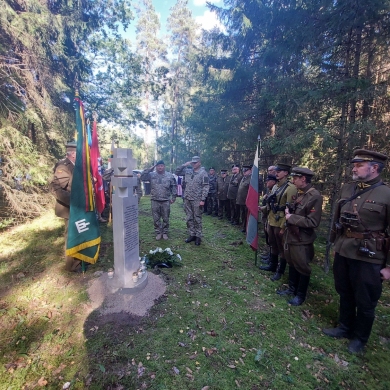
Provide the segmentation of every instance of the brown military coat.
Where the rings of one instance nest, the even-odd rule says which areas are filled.
[[[67,219],[69,219],[70,207],[70,195],[73,175],[74,165],[68,158],[59,161],[55,166],[54,170],[54,174],[50,184],[50,188],[56,199],[55,212],[56,216]]]
[[[236,199],[239,185],[242,179],[242,175],[240,173],[232,175],[230,180],[227,194],[227,198],[235,200]]]
[[[316,238],[316,235],[314,229],[318,227],[321,221],[323,197],[321,195],[310,183],[302,191],[298,191],[293,197],[293,202],[292,207],[294,210],[292,215],[291,215],[286,223],[286,230],[284,239],[287,244],[304,245],[313,243]]]
[[[348,227],[344,227],[343,231],[338,230],[333,226],[332,231],[331,242],[335,242],[335,251],[344,257],[376,264],[384,264],[386,261],[386,253],[384,249],[383,234],[390,224],[390,188],[385,185],[381,185],[342,205],[341,202],[349,198],[359,190],[356,182],[351,182],[342,187],[334,219],[335,223],[341,222],[340,217],[344,212],[352,212],[357,211],[359,218],[359,222],[357,227],[349,229],[352,234],[356,233],[373,232],[375,233],[368,233],[366,238],[360,238],[348,237],[349,234]],[[359,247],[365,247],[375,254],[370,257],[358,251]],[[380,181],[380,177],[376,177],[378,178],[366,183],[372,185]]]
[[[227,194],[230,180],[230,176],[226,175],[226,177],[225,178],[221,177],[218,177],[217,180],[217,198],[220,200],[227,200]]]
[[[245,205],[246,203],[246,198],[248,193],[251,177],[251,175],[247,175],[249,176],[243,176],[238,188],[236,200],[236,204],[241,205]]]

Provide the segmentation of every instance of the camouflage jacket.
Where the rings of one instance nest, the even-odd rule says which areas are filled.
[[[185,181],[186,185],[185,189],[184,198],[188,200],[195,200],[204,201],[207,197],[209,190],[209,177],[206,171],[202,167],[197,171],[193,171],[189,169],[184,165],[177,168],[175,172],[177,176],[185,176]]]
[[[208,195],[215,195],[217,190],[216,188],[217,182],[217,175],[213,174],[215,175],[209,175],[209,190]]]
[[[169,172],[164,172],[162,175],[154,171],[150,171],[150,169],[147,169],[142,172],[141,177],[141,181],[149,181],[151,184],[151,200],[162,201],[175,200],[177,196],[177,185],[175,177]]]

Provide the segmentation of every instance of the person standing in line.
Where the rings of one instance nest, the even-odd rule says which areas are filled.
[[[199,246],[201,244],[202,230],[202,210],[207,196],[209,192],[209,177],[206,171],[201,166],[201,161],[199,156],[194,156],[191,161],[187,162],[176,169],[176,175],[180,176],[184,174],[186,186],[184,196],[186,218],[187,220],[187,225],[189,236],[184,242],[188,243],[195,241],[195,245]],[[192,171],[186,168],[191,165],[192,167]]]
[[[251,178],[252,170],[252,165],[243,165],[243,177],[241,181],[237,192],[236,203],[239,207],[239,217],[242,229],[241,228],[241,232],[246,233],[247,211],[246,200],[249,188]]]
[[[323,199],[320,193],[313,187],[311,183],[314,172],[307,168],[303,167],[294,167],[291,174],[293,183],[297,189],[297,193],[293,198],[293,202],[287,206],[285,210],[286,220],[286,227],[284,235],[284,255],[289,266],[289,278],[288,282],[289,286],[287,290],[278,291],[278,295],[290,295],[294,296],[288,303],[294,306],[302,305],[306,298],[311,272],[310,262],[314,259],[314,243],[316,236],[314,229],[318,227],[321,220]]]
[[[341,190],[334,217],[334,224],[330,241],[335,243],[335,255],[333,269],[336,290],[340,297],[338,326],[334,328],[323,329],[323,333],[332,337],[350,339],[348,349],[351,354],[362,353],[370,336],[375,317],[375,310],[382,291],[382,280],[390,280],[390,267],[386,265],[390,243],[387,233],[390,223],[390,188],[385,185],[380,177],[388,157],[380,152],[362,149],[354,150],[352,161],[352,182],[344,184]]]
[[[267,224],[267,229],[269,241],[271,248],[270,263],[260,267],[260,270],[276,272],[271,279],[273,281],[279,280],[282,276],[284,274],[287,262],[284,256],[283,241],[283,237],[286,221],[285,212],[286,203],[292,203],[292,198],[296,193],[296,187],[287,180],[291,169],[291,165],[279,163],[276,167],[276,177],[278,181],[272,190],[270,195],[267,200],[268,215]]]
[[[57,162],[54,168],[54,173],[50,183],[50,189],[56,199],[55,210],[55,214],[56,216],[64,219],[65,223],[65,270],[72,272],[81,272],[81,260],[71,257],[66,255],[66,250],[68,231],[68,227],[70,211],[70,195],[71,191],[74,167],[76,159],[76,155],[77,143],[72,141],[71,141],[66,144],[66,157],[63,159]]]
[[[165,165],[164,161],[160,160],[152,167],[143,171],[141,175],[141,180],[144,181],[150,182],[151,190],[151,204],[156,240],[160,240],[162,237],[165,241],[169,239],[168,234],[169,227],[170,205],[175,202],[177,195],[177,185],[173,174],[165,171]]]
[[[209,170],[209,192],[207,198],[207,215],[211,215],[216,217],[218,215],[217,194],[217,190],[216,186],[217,182],[217,176],[213,167],[212,166]]]
[[[227,198],[227,194],[229,185],[230,178],[227,173],[227,169],[223,169],[220,171],[220,175],[217,179],[217,187],[218,209],[218,219],[223,219],[224,215],[230,221],[230,204]]]
[[[259,206],[259,211],[261,211],[262,215],[261,219],[263,224],[264,233],[267,246],[268,246],[267,250],[268,250],[266,254],[262,255],[261,258],[263,263],[269,264],[270,259],[271,247],[270,247],[268,235],[267,230],[267,223],[268,213],[269,211],[267,206],[267,202],[268,196],[269,196],[272,189],[277,182],[277,180],[275,176],[269,174],[266,179],[266,193],[263,197],[262,200],[262,204],[263,205]]]
[[[233,225],[239,225],[239,206],[237,206],[236,201],[237,194],[239,185],[242,179],[242,175],[240,174],[240,170],[239,165],[235,164],[231,167],[232,175],[229,184],[228,190],[227,197],[230,203],[231,223]]]

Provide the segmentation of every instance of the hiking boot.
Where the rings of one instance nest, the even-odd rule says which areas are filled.
[[[199,246],[201,242],[201,238],[200,237],[196,237],[195,241],[195,245],[198,246]]]
[[[275,281],[280,280],[283,274],[282,274],[278,272],[276,272],[270,279],[271,281]]]
[[[164,233],[162,236],[162,237],[164,240],[168,240],[169,239],[168,235]]]
[[[161,240],[162,236],[160,232],[159,234],[157,234],[155,238],[157,241]]]

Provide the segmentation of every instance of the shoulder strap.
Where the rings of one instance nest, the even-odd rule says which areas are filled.
[[[374,189],[375,188],[385,184],[381,181],[363,190],[358,192],[351,197],[347,199],[340,202],[340,207],[342,207],[347,203],[351,201],[361,195],[365,193]]]

